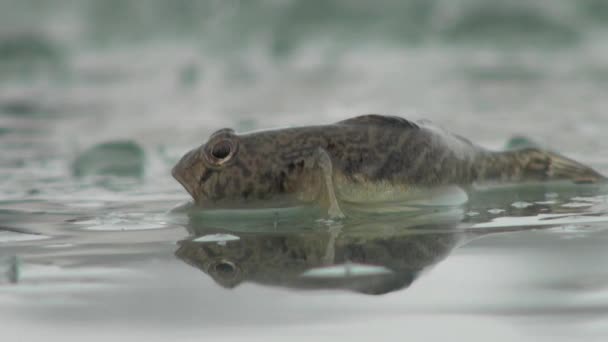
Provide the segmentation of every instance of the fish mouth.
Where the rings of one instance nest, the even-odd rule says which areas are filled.
[[[173,178],[177,180],[182,186],[191,196],[195,202],[198,202],[198,196],[196,191],[196,187],[197,181],[195,176],[192,171],[193,167],[192,157],[194,151],[191,151],[184,156],[172,169],[171,173]]]
[[[189,194],[193,197],[194,197],[194,193],[190,186],[189,186],[187,181],[183,178],[182,174],[174,166],[171,173],[174,179],[176,179]]]

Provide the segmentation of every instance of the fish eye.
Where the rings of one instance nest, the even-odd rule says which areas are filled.
[[[238,150],[239,145],[237,136],[223,135],[218,136],[216,132],[205,145],[202,155],[208,166],[217,168],[225,166],[232,161]]]
[[[213,270],[215,274],[225,279],[233,278],[236,277],[238,270],[235,264],[231,262],[226,260],[223,260],[213,265]]]
[[[230,156],[231,153],[233,149],[232,147],[232,143],[230,141],[226,140],[222,140],[217,143],[212,147],[211,151],[211,155],[215,158],[219,160],[223,160]]]

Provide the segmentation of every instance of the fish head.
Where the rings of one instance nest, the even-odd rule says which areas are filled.
[[[235,197],[237,193],[242,194],[241,183],[245,181],[246,176],[251,174],[239,156],[240,152],[240,138],[232,129],[226,128],[213,133],[206,143],[186,153],[172,169],[172,175],[188,192],[197,204],[204,203],[209,201],[213,202],[227,198]]]
[[[262,133],[239,135],[231,129],[226,128],[213,133],[205,144],[186,153],[172,170],[172,175],[190,194],[199,207],[249,207],[253,206],[272,207],[289,205],[296,187],[306,183],[308,188],[310,183],[303,182],[301,175],[305,172],[304,162],[296,163],[292,157],[286,157],[285,152],[288,148],[281,144],[286,138],[279,139],[274,133]]]

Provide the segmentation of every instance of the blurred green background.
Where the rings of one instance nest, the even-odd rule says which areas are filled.
[[[221,0],[200,1],[194,0],[2,0],[0,4],[0,29],[5,36],[22,33],[43,34],[67,44],[89,44],[98,45],[128,43],[164,39],[190,40],[209,43],[218,48],[233,49],[261,45],[278,54],[290,52],[303,42],[314,39],[334,39],[341,45],[365,42],[397,45],[472,42],[500,45],[508,43],[517,44],[546,44],[565,45],[578,43],[594,30],[604,30],[608,24],[608,2],[601,0],[585,0],[573,1],[563,0],[537,1],[515,0],[510,1],[494,0],[382,0],[376,1],[352,0],[253,0],[249,1]]]
[[[364,112],[392,113],[415,119],[422,117],[436,121],[460,133],[498,147],[512,134],[532,135],[559,148],[597,148],[597,138],[572,143],[552,133],[571,128],[581,136],[595,137],[608,123],[604,112],[608,78],[608,1],[598,0],[377,0],[252,0],[248,1],[222,0],[0,0],[0,113],[43,116],[53,113],[72,117],[68,120],[51,120],[53,137],[62,137],[61,144],[83,146],[111,139],[134,138],[144,144],[162,144],[167,127],[173,131],[172,142],[185,147],[201,140],[214,129],[229,125],[241,130],[332,121]]]

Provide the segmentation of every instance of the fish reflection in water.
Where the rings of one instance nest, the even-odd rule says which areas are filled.
[[[470,233],[456,229],[462,217],[462,210],[449,209],[439,212],[408,213],[407,221],[403,221],[403,215],[395,216],[385,222],[381,222],[377,219],[358,220],[354,222],[329,223],[323,227],[282,231],[269,224],[267,231],[239,231],[215,228],[192,219],[188,227],[193,237],[180,241],[176,256],[207,274],[223,287],[233,288],[245,282],[302,289],[342,289],[371,294],[382,294],[406,288],[425,270],[443,259],[456,247],[470,237]]]

